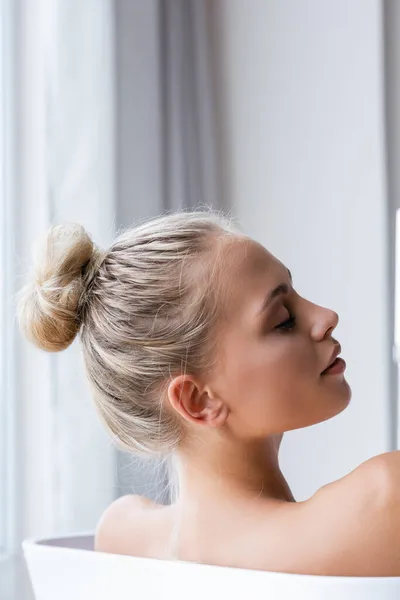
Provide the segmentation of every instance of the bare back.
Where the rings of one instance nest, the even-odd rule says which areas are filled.
[[[400,519],[390,511],[387,491],[393,469],[400,464],[399,453],[387,453],[368,461],[341,479],[322,487],[309,499],[303,502],[264,503],[259,499],[245,503],[233,502],[228,506],[214,507],[205,514],[185,514],[179,523],[176,506],[162,506],[137,496],[125,496],[116,501],[106,512],[99,524],[96,537],[96,550],[163,559],[176,559],[201,563],[271,571],[325,575],[374,576],[400,575],[400,529],[397,542],[390,539],[391,523],[400,525]],[[382,552],[382,547],[387,548],[387,552]]]

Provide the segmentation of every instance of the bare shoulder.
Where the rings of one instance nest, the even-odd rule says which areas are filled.
[[[360,464],[355,470],[350,473],[359,476],[371,476],[378,478],[378,484],[387,485],[391,490],[393,486],[400,485],[400,475],[399,471],[400,463],[400,450],[386,452],[375,456]]]
[[[321,574],[349,576],[400,576],[400,451],[395,451],[377,455],[364,462],[344,477],[321,488],[309,501],[310,512],[315,526],[322,535],[321,539],[326,548],[319,548],[325,558],[320,564]]]
[[[374,456],[362,463],[353,470],[343,477],[320,488],[314,496],[317,497],[340,494],[346,490],[357,491],[357,495],[361,494],[364,496],[372,495],[375,500],[386,501],[398,488],[400,491],[400,451],[393,451],[384,453]]]
[[[132,550],[135,545],[140,545],[145,532],[143,514],[152,509],[159,506],[149,499],[145,497],[133,494],[129,494],[120,497],[109,505],[100,518],[96,526],[94,550],[96,551],[123,554],[132,554]],[[131,531],[134,535],[134,539],[127,533]]]

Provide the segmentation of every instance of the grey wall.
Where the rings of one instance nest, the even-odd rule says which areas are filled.
[[[138,2],[130,0],[115,0],[114,5],[115,15],[116,67],[115,72],[116,82],[116,158],[117,226],[128,226],[134,221],[146,218],[159,212],[162,206],[161,189],[162,172],[160,139],[161,131],[161,107],[159,61],[158,8],[158,0],[149,0]]]
[[[318,303],[336,309],[342,319],[334,335],[341,341],[348,366],[347,377],[353,389],[352,403],[342,414],[322,424],[286,434],[282,447],[282,466],[297,499],[306,498],[322,485],[345,474],[370,456],[392,449],[395,443],[394,396],[391,387],[391,317],[388,310],[390,285],[388,266],[388,210],[385,167],[382,8],[378,0],[301,0],[255,0],[245,3],[240,0],[219,0],[219,9],[224,99],[226,166],[232,204],[246,231],[264,244],[291,269],[298,292]]]
[[[156,2],[136,2],[118,0],[114,2],[115,12],[116,66],[116,156],[117,226],[128,226],[152,215],[202,204],[220,206],[220,201],[215,119],[216,115],[212,71],[212,48],[206,1],[200,0],[160,0]],[[119,482],[118,493],[133,491],[152,496],[163,493],[165,482],[164,471],[156,465],[119,453]]]
[[[389,304],[388,309],[391,320],[393,319],[395,295],[395,217],[396,209],[400,207],[400,175],[398,166],[400,155],[400,113],[399,109],[400,103],[400,3],[393,0],[384,0],[383,5],[383,11],[384,21],[383,25],[385,69],[385,123],[386,145],[387,197],[388,207],[387,220],[389,253],[388,262],[389,286]],[[391,365],[390,374],[391,387],[393,391],[392,398],[392,420],[393,434],[396,438],[396,449],[400,441],[399,430],[398,383],[397,368],[393,360]],[[394,332],[392,327],[390,333],[390,343],[394,346]]]
[[[129,0],[116,0],[114,3],[116,52],[115,56],[116,100],[116,218],[117,229],[128,226],[159,213],[163,208],[162,187],[161,132],[161,97],[159,63],[159,9],[157,0],[146,0],[146,2],[133,2]],[[131,493],[136,493],[153,498],[162,498],[165,487],[165,474],[151,461],[145,461],[120,450],[117,457],[117,476],[115,496]]]

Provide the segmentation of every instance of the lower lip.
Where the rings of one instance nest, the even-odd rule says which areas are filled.
[[[337,358],[334,362],[331,367],[322,373],[323,376],[328,375],[340,374],[344,372],[346,368],[346,362],[341,358]]]

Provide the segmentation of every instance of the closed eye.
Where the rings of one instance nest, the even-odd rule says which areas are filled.
[[[290,316],[288,319],[278,325],[274,328],[282,332],[288,331],[293,329],[296,323],[296,319],[294,316]]]

